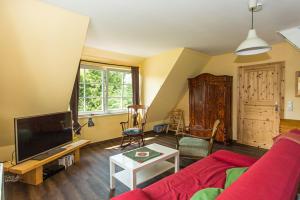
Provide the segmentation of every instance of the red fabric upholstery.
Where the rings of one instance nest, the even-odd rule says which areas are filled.
[[[130,192],[125,193],[117,197],[112,198],[111,200],[152,200],[142,191],[144,190],[137,188],[139,189],[136,189]]]
[[[146,194],[146,198],[139,198],[142,200],[149,198],[154,200],[155,199],[163,200],[190,199],[193,194],[197,191],[204,188],[211,187],[217,187],[221,188],[224,187],[226,176],[225,171],[229,168],[243,166],[249,166],[257,160],[255,159],[228,151],[221,150],[191,165],[186,168],[181,170],[177,173],[169,176],[143,189],[144,193]],[[113,199],[115,200],[124,200],[136,198],[134,192],[135,190],[130,192],[125,193]]]
[[[293,129],[288,132],[290,133],[296,134],[300,135],[300,129]]]
[[[240,167],[249,166],[253,164],[257,159],[251,157],[236,153],[228,151],[222,150],[220,150],[211,155],[211,157],[213,157],[215,159],[223,162],[232,164],[233,166]]]
[[[282,138],[276,142],[273,146],[259,161],[255,162],[255,159],[246,156],[223,150],[215,153],[191,165],[175,174],[167,177],[143,189],[145,197],[140,196],[139,200],[147,200],[151,199],[156,200],[187,200],[198,190],[209,187],[216,187],[223,188],[226,176],[225,173],[228,168],[237,167],[252,166],[243,175],[220,195],[217,199],[222,200],[293,200],[295,196],[300,179],[300,145],[292,140],[286,138]],[[134,196],[136,191],[132,191],[121,195],[113,200],[118,200],[137,199]]]
[[[273,147],[257,162],[250,167],[248,171],[244,174],[218,197],[217,200],[265,200],[269,199],[276,200],[294,200],[299,182],[300,182],[300,145],[288,139],[281,139],[273,145]]]

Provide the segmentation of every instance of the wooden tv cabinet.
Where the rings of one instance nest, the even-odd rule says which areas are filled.
[[[11,173],[16,174],[21,176],[20,181],[29,184],[34,185],[38,185],[42,183],[43,181],[43,167],[44,165],[60,158],[68,154],[74,154],[74,160],[75,164],[80,162],[80,148],[81,148],[89,144],[91,142],[88,140],[78,140],[78,141],[70,143],[62,147],[66,148],[65,150],[49,157],[43,160],[37,161],[39,160],[29,160],[21,163],[17,165],[13,165],[9,163],[5,163],[4,166],[4,170]]]

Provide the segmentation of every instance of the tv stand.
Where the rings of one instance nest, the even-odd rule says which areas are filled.
[[[56,148],[49,151],[45,153],[39,155],[32,158],[32,160],[36,160],[40,161],[52,156],[65,150],[66,150],[66,148],[60,147],[58,148]]]
[[[4,164],[4,170],[11,173],[15,174],[20,175],[21,178],[20,181],[29,184],[34,185],[38,185],[42,183],[43,181],[43,166],[68,154],[74,154],[74,160],[75,164],[79,163],[80,159],[80,148],[81,148],[89,144],[91,142],[88,140],[78,140],[78,141],[70,143],[65,146],[63,146],[64,150],[56,153],[44,159],[40,160],[29,160],[16,165],[13,165],[9,163],[8,162]]]

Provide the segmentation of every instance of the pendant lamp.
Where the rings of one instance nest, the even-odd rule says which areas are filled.
[[[254,28],[253,24],[253,17],[254,11],[258,11],[262,9],[262,4],[257,2],[257,0],[250,0],[249,3],[249,10],[251,11],[252,17],[251,29],[249,30],[248,35],[245,41],[242,42],[236,50],[236,54],[239,55],[245,56],[246,55],[252,55],[264,53],[269,51],[271,48],[266,42],[257,36],[256,31]]]

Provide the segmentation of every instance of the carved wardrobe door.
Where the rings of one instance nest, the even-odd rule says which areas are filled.
[[[227,143],[231,140],[232,130],[231,117],[232,83],[232,76],[215,76],[211,74],[201,74],[194,78],[189,79],[189,86],[190,126],[190,134],[199,136],[206,137],[210,136],[211,132],[209,129],[211,129],[216,119],[220,119],[221,121],[220,127],[217,133],[216,137],[216,141]]]

